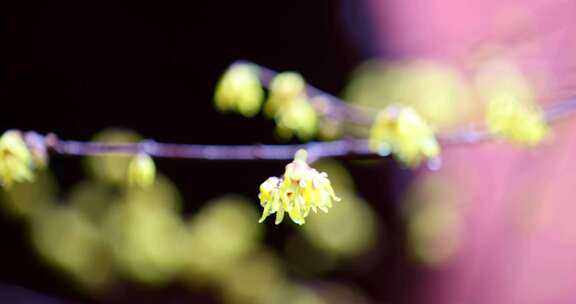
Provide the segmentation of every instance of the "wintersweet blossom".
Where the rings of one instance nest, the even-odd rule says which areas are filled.
[[[250,64],[243,64],[239,63],[231,66],[224,74],[221,78],[217,86],[214,98],[216,107],[221,111],[236,111],[247,117],[252,117],[258,113],[262,104],[264,96],[264,92],[259,79],[258,71],[258,67]]]
[[[301,225],[305,223],[305,219],[311,210],[316,213],[319,210],[326,212],[332,207],[332,201],[339,201],[325,172],[320,172],[310,167],[306,162],[306,152],[300,149],[296,154],[295,160],[288,164],[282,177],[271,177],[261,184],[259,198],[261,204],[264,208],[262,216],[259,222],[263,222],[269,215],[276,213],[276,224],[281,223],[286,212],[295,223]]]
[[[487,104],[486,123],[488,128],[492,133],[505,138],[513,142],[518,144],[531,146],[540,143],[544,138],[548,130],[543,111],[536,105],[525,104],[517,100],[505,99],[493,99]]]
[[[479,94],[487,102],[485,121],[488,130],[493,134],[517,144],[532,146],[542,142],[548,130],[544,114],[537,101],[537,95],[534,84],[527,78],[520,68],[510,61],[500,60],[492,60],[482,64],[475,78],[476,88]]]
[[[436,139],[434,130],[415,110],[409,107],[403,107],[399,108],[389,108],[380,112],[377,116],[370,132],[369,141],[369,147],[374,151],[383,155],[391,153],[401,162],[411,167],[416,167],[423,159],[432,159],[438,157],[440,152],[440,145]]]

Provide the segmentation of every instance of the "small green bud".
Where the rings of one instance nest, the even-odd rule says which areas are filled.
[[[155,179],[156,171],[155,165],[153,159],[148,155],[144,153],[140,153],[132,158],[128,167],[128,184],[134,186],[147,187],[153,184]]]

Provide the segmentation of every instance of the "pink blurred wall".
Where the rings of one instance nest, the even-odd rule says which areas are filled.
[[[492,304],[535,303],[576,303],[576,135],[576,117],[555,125],[551,141],[535,149],[522,150],[503,143],[492,143],[472,146],[448,148],[445,152],[443,173],[453,177],[454,187],[462,192],[464,226],[462,247],[448,264],[431,272],[415,295],[418,303],[488,303]],[[432,58],[453,64],[465,71],[470,70],[475,58],[494,46],[506,48],[506,54],[518,62],[529,77],[538,84],[543,103],[550,103],[576,94],[576,1],[538,0],[380,0],[370,0],[371,12],[377,25],[378,44],[382,55],[394,58]]]

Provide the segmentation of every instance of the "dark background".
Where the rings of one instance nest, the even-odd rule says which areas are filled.
[[[106,127],[126,127],[158,141],[189,143],[245,144],[273,142],[273,123],[261,118],[246,120],[236,115],[224,115],[215,111],[212,104],[213,89],[220,75],[230,63],[238,59],[247,59],[276,70],[295,70],[301,72],[311,84],[337,95],[346,83],[348,75],[357,64],[372,55],[370,24],[363,1],[303,1],[188,1],[183,3],[159,2],[152,4],[100,4],[83,2],[24,4],[10,7],[2,12],[2,66],[0,127],[55,133],[64,138],[85,140]],[[371,167],[348,165],[354,175],[359,192],[376,205],[386,233],[383,245],[372,253],[378,261],[377,266],[369,275],[359,278],[349,277],[346,272],[333,274],[337,279],[358,285],[379,303],[391,301],[397,303],[408,298],[414,275],[404,259],[403,234],[394,203],[407,179],[407,173],[397,169],[391,161],[386,160]],[[284,164],[276,162],[213,162],[158,160],[160,170],[172,177],[183,193],[186,203],[185,212],[193,212],[203,202],[224,192],[237,192],[256,197],[257,185],[267,177],[281,171]],[[5,247],[0,250],[0,296],[29,294],[10,286],[19,286],[63,299],[85,302],[92,301],[73,288],[51,267],[40,262],[29,246],[23,224],[1,216],[0,237]],[[122,302],[136,297],[151,303],[198,299],[209,300],[209,295],[193,294],[177,285],[153,291],[125,284],[103,301]],[[52,166],[65,190],[83,174],[80,159],[52,157]],[[235,181],[224,190],[221,186],[223,176]],[[280,227],[273,233],[281,235],[286,228]]]

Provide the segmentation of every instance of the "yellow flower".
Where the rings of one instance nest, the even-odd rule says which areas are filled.
[[[259,198],[261,204],[264,208],[262,216],[259,222],[263,222],[270,214],[276,213],[276,224],[281,223],[286,212],[294,222],[300,225],[305,224],[305,219],[308,215],[310,211],[317,212],[318,209],[324,212],[328,212],[328,209],[332,207],[332,201],[338,201],[341,199],[336,196],[326,173],[317,171],[309,166],[306,162],[306,152],[303,150],[299,150],[296,155],[295,160],[286,166],[283,178],[271,177],[261,184]]]
[[[215,97],[215,106],[221,111],[236,111],[247,117],[251,117],[258,113],[263,101],[264,92],[259,79],[257,66],[249,64],[234,64],[226,71],[220,80],[216,88]]]
[[[144,187],[149,186],[153,184],[155,179],[156,171],[155,165],[153,160],[148,154],[140,153],[132,158],[129,164],[127,172],[128,181],[129,185]]]
[[[8,130],[0,138],[0,177],[2,184],[6,187],[12,186],[14,182],[32,181],[34,177],[32,169],[33,165],[33,160],[31,152],[24,141],[20,132],[13,130]]]
[[[501,60],[494,60],[485,63],[480,68],[476,76],[475,82],[478,92],[487,102],[485,122],[489,131],[495,135],[500,136],[518,144],[529,145],[535,145],[542,141],[548,130],[543,111],[539,107],[536,101],[536,95],[528,80],[515,65],[509,62]]]
[[[435,137],[434,130],[416,111],[409,107],[403,107],[398,109],[390,108],[379,113],[370,131],[369,144],[370,149],[383,155],[393,153],[396,158],[403,163],[411,167],[416,167],[423,159],[432,159],[438,157],[440,152],[440,146]]]
[[[535,145],[541,142],[545,136],[548,130],[542,110],[535,105],[529,106],[515,100],[505,99],[493,99],[488,103],[486,117],[486,123],[490,132],[503,137],[517,144],[530,145]]]

